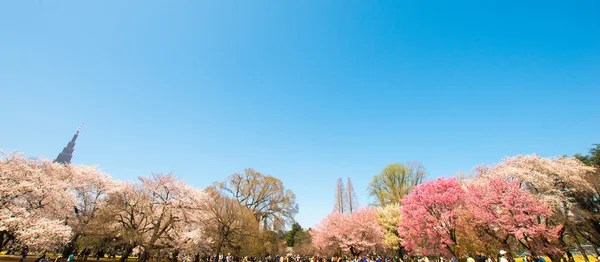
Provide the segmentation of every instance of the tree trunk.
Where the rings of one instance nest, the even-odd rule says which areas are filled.
[[[138,260],[138,261],[142,262],[146,262],[149,258],[150,257],[150,253],[146,250],[144,250],[140,256]]]
[[[578,249],[581,253],[583,256],[585,260],[585,262],[590,262],[589,258],[588,257],[587,253],[579,241],[574,241],[576,244]]]
[[[220,254],[222,249],[223,241],[220,239],[218,242],[216,250],[216,257],[218,257],[214,260],[217,261],[218,261],[218,258]]]
[[[0,244],[0,251],[2,251],[8,244],[11,240],[14,240],[14,236],[11,235],[7,232],[9,231],[2,231],[0,234],[1,235]]]
[[[356,251],[354,247],[350,247],[350,249],[349,249],[353,257],[358,257],[356,256],[360,255],[360,252]]]
[[[0,251],[2,251],[4,247],[4,239],[5,231],[0,231]]]
[[[199,262],[200,260],[200,253],[196,253],[194,256],[194,262]]]
[[[566,252],[567,258],[567,260],[565,261],[570,262],[575,262],[573,255],[568,249]]]
[[[553,254],[548,254],[549,258],[550,258],[551,262],[561,262],[562,256],[562,254],[558,253],[551,253]]]
[[[588,256],[587,257],[587,253],[585,250],[582,246],[580,242],[580,241],[577,240],[577,235],[573,228],[571,227],[568,228],[571,230],[569,230],[571,234],[575,237],[576,241],[574,241],[578,249],[581,253],[583,256],[585,260],[585,262],[590,262]],[[571,253],[568,251],[567,251],[567,252]],[[569,250],[568,248],[567,250]]]
[[[76,247],[76,243],[79,236],[79,234],[75,233],[72,238],[65,246],[62,253],[62,257],[65,258],[66,258],[75,251]]]
[[[121,258],[120,257],[119,262],[125,262],[127,258],[128,258],[131,253],[133,248],[129,246],[125,246],[124,250],[123,250]]]
[[[171,254],[170,261],[173,262],[177,262],[178,260],[179,250],[175,249],[177,250],[174,250]]]

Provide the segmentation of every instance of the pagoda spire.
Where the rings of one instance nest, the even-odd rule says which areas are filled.
[[[74,152],[74,148],[76,140],[83,125],[83,123],[81,123],[77,131],[74,135],[72,139],[63,150],[57,157],[54,161],[63,164],[70,164],[72,157],[73,157],[72,153]]]

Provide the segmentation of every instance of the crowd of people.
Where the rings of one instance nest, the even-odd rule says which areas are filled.
[[[449,259],[442,257],[436,257],[433,259],[427,256],[414,256],[403,259],[399,257],[391,257],[376,255],[364,255],[351,258],[346,256],[332,256],[334,257],[289,255],[284,256],[276,255],[275,256],[267,255],[261,258],[249,256],[243,257],[235,256],[230,253],[226,255],[221,254],[217,255],[203,257],[202,261],[209,262],[466,262],[515,262],[515,258],[504,250],[500,250],[497,257],[490,257],[479,253],[475,257],[469,256],[459,259],[453,256]],[[40,252],[34,262],[64,262],[85,261],[89,257],[90,253],[87,249],[80,252],[77,256],[72,253],[65,258],[59,255],[52,259],[47,251]],[[522,262],[547,262],[545,258],[539,255],[535,256],[528,255],[522,258]],[[21,257],[19,262],[24,262],[29,254],[29,249],[23,249],[20,254]],[[97,260],[104,257],[104,253],[100,255],[95,256]],[[191,259],[183,258],[182,262],[191,262]],[[592,262],[600,262],[600,256],[599,256]],[[565,262],[573,262],[572,259],[565,258]]]
[[[298,255],[294,256],[290,255],[284,256],[275,255],[275,256],[268,255],[262,258],[252,257],[243,257],[233,256],[229,253],[226,255],[221,254],[207,257],[203,260],[213,262],[462,262],[515,262],[514,257],[510,256],[507,251],[501,250],[498,253],[497,257],[490,257],[482,254],[478,254],[474,257],[470,256],[466,256],[461,259],[454,257],[449,258],[439,257],[432,258],[427,256],[418,256],[406,257],[403,259],[397,256],[393,257],[378,255],[364,255],[355,257],[341,256],[324,257],[322,256],[302,256]],[[522,258],[522,262],[547,262],[543,256],[533,256],[529,255]],[[600,257],[596,261],[593,262],[600,262]]]
[[[322,257],[320,256],[302,256],[298,255],[294,256],[289,255],[285,256],[274,256],[268,255],[263,258],[249,257],[237,257],[230,254],[226,256],[221,255],[208,257],[205,261],[220,262],[431,262],[515,262],[515,257],[511,256],[506,250],[500,250],[495,258],[482,254],[478,254],[474,257],[470,256],[463,257],[459,259],[455,257],[448,258],[440,257],[436,257],[433,259],[427,256],[419,256],[407,257],[403,259],[399,257],[392,257],[376,255],[365,255],[352,258],[345,256]],[[548,262],[543,256],[539,255],[534,256],[530,255],[527,255],[522,258],[522,262]],[[574,262],[572,258],[570,259],[565,257],[564,262]],[[600,256],[598,256],[593,262],[600,262]]]
[[[263,258],[251,257],[242,257],[232,256],[229,252],[227,256],[221,255],[216,255],[206,259],[207,261],[218,262],[403,262],[398,257],[392,258],[380,256],[369,256],[367,255],[359,257],[351,258],[343,256],[324,257],[320,256],[305,256],[295,255],[297,256],[289,255],[284,256],[274,255],[276,256],[267,255]]]
[[[79,256],[77,260],[76,259],[75,254],[72,253],[65,258],[64,258],[60,255],[56,256],[53,260],[46,249],[45,251],[40,252],[38,257],[35,260],[35,262],[62,262],[64,261],[69,262],[73,262],[78,260],[81,261],[88,260],[86,259],[85,259],[89,253],[86,254],[84,253]],[[26,259],[29,254],[30,253],[28,249],[23,249],[20,254],[20,257],[19,262],[25,262]]]

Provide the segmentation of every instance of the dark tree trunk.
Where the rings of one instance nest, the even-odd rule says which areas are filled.
[[[221,252],[223,244],[223,242],[224,241],[220,240],[219,239],[216,251],[216,259],[214,260],[218,261],[218,258]]]
[[[575,261],[572,253],[568,250],[566,251],[567,257],[567,261],[569,262],[573,262]]]
[[[5,231],[0,231],[0,251],[2,251],[4,247],[4,239]]]
[[[585,260],[585,262],[590,262],[589,257],[588,259],[588,255],[587,253],[579,241],[575,241],[577,247],[579,251],[580,251],[583,256]]]
[[[13,236],[6,231],[2,231],[1,233],[0,231],[0,251],[1,251],[7,246],[10,241],[14,239],[14,236]]]
[[[550,258],[551,262],[561,262],[562,256],[562,254],[558,253],[551,253],[553,254],[548,254],[549,258]]]
[[[80,235],[76,233],[70,241],[65,246],[62,253],[62,257],[65,258],[66,258],[75,251],[76,247],[76,243],[79,236]]]
[[[581,253],[583,256],[585,260],[585,262],[590,262],[588,256],[587,257],[587,253],[585,250],[582,246],[580,242],[581,241],[576,240],[575,243],[577,247],[577,248]],[[577,235],[575,231],[571,226],[570,228],[570,232],[577,240]],[[571,253],[568,251],[569,249],[567,248],[567,252]]]
[[[121,262],[125,262],[131,253],[133,248],[129,246],[125,246],[124,250],[123,250],[121,258],[118,260]]]
[[[404,257],[405,251],[405,250],[403,246],[399,244],[398,246],[397,255],[398,257],[403,259],[404,261],[405,259],[405,255]]]
[[[175,250],[175,251],[171,253],[170,261],[173,262],[177,262],[178,260],[179,250]]]
[[[356,256],[360,255],[360,252],[356,251],[354,247],[350,247],[350,251],[353,257],[358,257]]]
[[[139,258],[138,261],[142,262],[146,262],[149,258],[150,257],[150,253],[146,251],[144,251]]]

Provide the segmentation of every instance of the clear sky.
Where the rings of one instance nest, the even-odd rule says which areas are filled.
[[[563,1],[416,1],[319,0],[183,1],[66,1],[0,1],[0,148],[6,151],[18,150],[29,156],[57,157],[82,121],[84,125],[72,161],[78,164],[96,164],[117,179],[128,180],[155,172],[171,172],[200,189],[248,167],[279,178],[296,193],[300,209],[297,219],[303,227],[311,227],[332,209],[336,178],[351,177],[361,205],[368,204],[366,187],[371,178],[389,163],[419,160],[427,167],[432,178],[470,171],[476,165],[497,163],[505,156],[536,153],[543,156],[570,155],[587,150],[600,139],[600,0]]]

